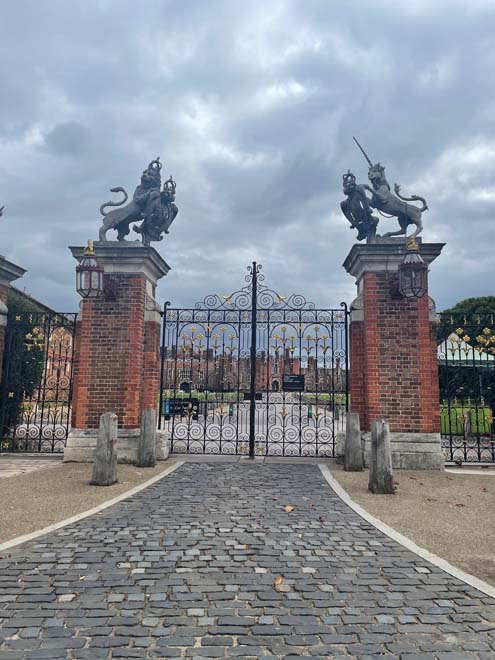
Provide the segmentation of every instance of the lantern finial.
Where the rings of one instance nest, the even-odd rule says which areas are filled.
[[[419,247],[416,236],[414,235],[415,234],[411,235],[406,245],[406,248],[408,251],[419,252]]]
[[[418,243],[416,236],[412,235],[408,240],[406,246],[406,253],[402,262],[399,266],[399,278],[398,289],[403,298],[410,299],[423,297],[427,292],[427,279],[428,267],[421,256]]]
[[[83,299],[90,298],[94,299],[100,297],[103,292],[104,286],[104,269],[102,265],[97,262],[92,239],[88,241],[87,245],[84,250],[82,258],[76,269],[76,290]]]

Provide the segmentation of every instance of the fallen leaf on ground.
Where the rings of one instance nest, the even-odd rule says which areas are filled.
[[[290,505],[287,505],[284,507],[284,511],[287,512],[292,512],[294,510],[294,506]]]
[[[283,578],[282,576],[278,576],[275,580],[273,587],[275,591],[285,593],[289,592],[291,589],[289,585],[287,585],[283,584]]]

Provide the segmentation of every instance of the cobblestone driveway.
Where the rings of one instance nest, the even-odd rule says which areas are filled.
[[[0,659],[29,658],[271,658],[328,657],[424,659],[495,658],[495,601],[430,565],[381,534],[351,511],[332,492],[315,464],[255,464],[247,463],[186,463],[169,477],[102,513],[11,551],[0,559],[0,601],[4,607],[0,630]],[[284,512],[285,505],[293,505],[294,511]]]

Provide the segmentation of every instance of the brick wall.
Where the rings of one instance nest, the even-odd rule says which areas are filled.
[[[3,357],[5,342],[5,326],[0,326],[0,382],[1,384],[3,369]]]
[[[2,301],[5,305],[7,302],[7,296],[9,287],[5,284],[0,284],[0,301]]]
[[[360,422],[363,429],[366,427],[367,423],[365,368],[365,364],[364,360],[365,356],[364,345],[364,323],[361,321],[352,321],[349,330],[350,335],[349,340],[350,361],[349,388],[351,395],[351,406],[353,411],[359,413],[360,417]]]
[[[429,322],[428,295],[418,300],[406,300],[393,294],[396,274],[367,272],[363,277],[362,292],[364,311],[364,321],[352,321],[350,332],[351,364],[350,385],[352,409],[360,413],[362,429],[369,431],[373,420],[381,417],[388,421],[392,432],[439,432],[439,398],[435,324]]]
[[[156,344],[156,330],[145,331],[145,310],[146,280],[144,275],[119,273],[105,275],[105,282],[110,282],[114,287],[115,301],[103,299],[83,301],[82,317],[77,330],[72,416],[72,426],[76,428],[98,428],[100,415],[108,410],[117,414],[120,428],[128,429],[139,427],[141,405],[149,402],[153,396],[152,389],[156,380],[156,365],[151,356]],[[150,381],[145,373],[145,363],[151,368]],[[143,389],[143,375],[146,383],[146,393]],[[158,361],[158,347],[154,361]]]
[[[158,404],[159,383],[160,373],[160,322],[150,320],[144,322],[144,349],[142,379],[142,398],[141,405],[142,409],[149,408],[156,408]]]

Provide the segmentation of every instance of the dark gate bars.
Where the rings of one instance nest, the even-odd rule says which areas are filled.
[[[247,286],[228,296],[211,295],[191,308],[170,308],[169,304],[164,305],[161,356],[159,427],[168,427],[173,452],[247,454],[252,458],[256,455],[333,455],[337,432],[343,430],[343,411],[348,409],[347,339],[348,311],[344,303],[341,309],[318,309],[299,295],[283,296],[263,285],[261,266],[253,262],[246,277]],[[288,370],[307,374],[309,383],[314,370],[312,391],[293,393],[283,391],[283,374]],[[186,370],[186,353],[190,364]],[[191,406],[199,414],[191,414]],[[170,414],[170,405],[176,410]]]

